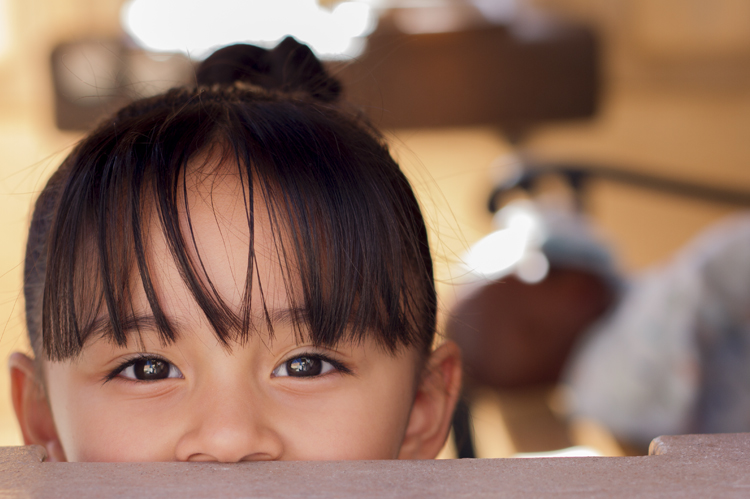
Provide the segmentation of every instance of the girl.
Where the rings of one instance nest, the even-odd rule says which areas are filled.
[[[28,240],[25,267],[26,318],[35,359],[17,353],[10,358],[13,402],[26,444],[41,444],[54,461],[219,461],[315,459],[434,458],[445,441],[460,384],[460,359],[454,343],[434,348],[436,300],[426,229],[412,190],[378,134],[360,115],[337,100],[341,89],[307,48],[288,38],[271,51],[241,44],[219,50],[199,67],[196,88],[181,88],[128,105],[82,141],[52,176],[36,202]]]

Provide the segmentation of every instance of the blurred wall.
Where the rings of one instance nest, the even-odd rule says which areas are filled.
[[[740,0],[534,0],[536,4],[560,15],[593,24],[602,37],[605,91],[599,117],[589,122],[552,124],[534,131],[525,145],[534,153],[551,159],[581,159],[718,185],[750,189],[750,63],[750,2]],[[119,34],[119,0],[0,0],[0,19],[5,18],[6,47],[0,54],[0,216],[0,329],[0,360],[4,363],[10,350],[26,349],[20,292],[25,232],[34,196],[78,135],[61,133],[54,128],[49,68],[49,51],[59,42],[89,37],[110,37]],[[390,135],[395,154],[412,180],[423,205],[434,245],[441,301],[450,302],[450,263],[492,227],[484,205],[493,180],[492,160],[511,149],[497,130],[486,128],[428,130],[399,130]],[[710,205],[603,183],[594,187],[591,199],[592,212],[619,247],[625,268],[638,269],[665,258],[707,224],[732,211],[733,207]],[[6,368],[0,369],[0,445],[20,444],[10,406]]]
[[[86,36],[108,35],[119,30],[117,14],[120,2],[108,0],[0,0],[0,99],[0,261],[0,363],[0,446],[20,443],[10,402],[6,360],[10,350],[28,350],[23,327],[23,302],[21,290],[25,234],[34,197],[68,148],[78,137],[74,134],[64,134],[57,131],[54,124],[49,58],[53,46],[61,41]]]

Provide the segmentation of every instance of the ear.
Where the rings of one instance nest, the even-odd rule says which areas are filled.
[[[399,454],[399,459],[434,459],[443,446],[449,432],[453,414],[458,398],[461,386],[461,375],[462,371],[460,350],[454,342],[449,340],[433,351],[429,358],[417,391],[404,438]]]
[[[46,449],[48,461],[65,461],[66,459],[56,431],[50,407],[41,382],[37,377],[34,361],[26,355],[16,352],[10,356],[9,363],[13,406],[21,429],[25,445],[41,445]]]

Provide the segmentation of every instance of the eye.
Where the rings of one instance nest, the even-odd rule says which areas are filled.
[[[141,357],[129,361],[115,372],[113,377],[118,376],[129,379],[144,381],[152,381],[170,378],[183,378],[182,374],[178,368],[169,362],[158,357]]]
[[[331,360],[319,355],[313,355],[307,354],[291,358],[278,366],[271,374],[275,377],[315,377],[335,370],[339,370],[343,372],[348,372],[348,370],[337,362]]]

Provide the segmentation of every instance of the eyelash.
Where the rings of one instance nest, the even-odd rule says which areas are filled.
[[[166,359],[160,356],[152,354],[140,354],[124,361],[120,364],[104,377],[104,384],[116,378],[120,377],[120,374],[128,368],[135,365],[138,361],[151,360],[161,361],[175,368],[177,367]],[[142,380],[127,378],[122,378],[128,381],[140,382],[139,383],[156,381],[158,380]]]

